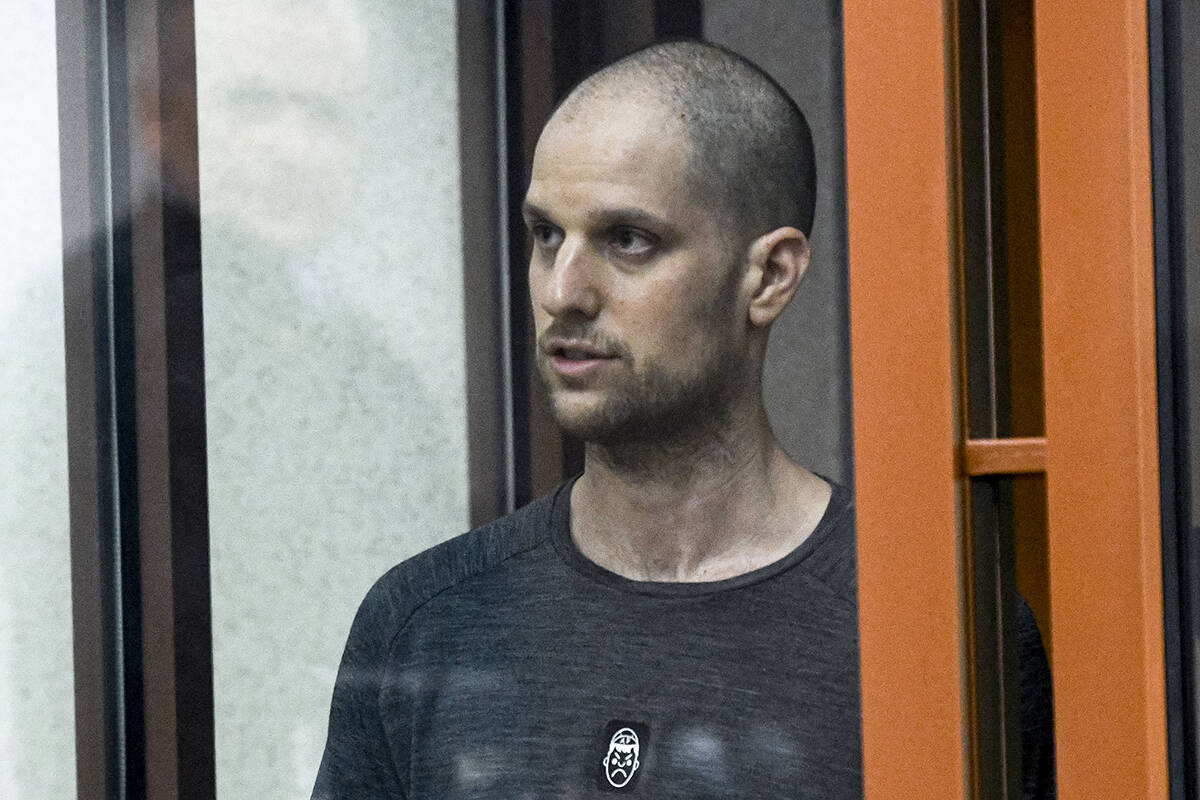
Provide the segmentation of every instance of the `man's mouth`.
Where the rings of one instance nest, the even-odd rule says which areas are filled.
[[[553,357],[573,361],[581,361],[612,358],[611,354],[598,347],[588,343],[566,342],[551,342],[546,351]]]
[[[607,349],[585,341],[573,340],[552,339],[545,344],[543,349],[549,358],[550,365],[556,373],[566,376],[582,376],[603,368],[618,358],[616,354]]]

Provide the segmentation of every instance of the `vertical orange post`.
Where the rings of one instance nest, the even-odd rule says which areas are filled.
[[[1109,798],[1166,799],[1167,774],[1157,434],[1146,3],[1133,0],[1041,0],[1036,7],[1037,102],[1045,363],[1049,553],[1059,792],[1063,800]]]
[[[849,243],[859,560],[865,786],[868,799],[925,798],[949,799],[966,797],[967,775],[964,729],[964,686],[957,484],[954,334],[947,137],[946,32],[943,4],[912,1],[885,4],[848,0],[843,11],[844,36]]]

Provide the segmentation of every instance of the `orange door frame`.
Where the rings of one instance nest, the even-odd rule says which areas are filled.
[[[1035,19],[1046,414],[1049,556],[1059,795],[1064,800],[1105,797],[1164,800],[1168,797],[1156,388],[1147,6],[1139,0],[1038,1]]]
[[[946,24],[941,2],[846,2],[843,12],[844,40],[852,369],[858,522],[865,795],[876,800],[927,797],[949,800],[965,797],[968,774],[964,730],[964,653],[960,567],[954,336],[947,139]]]
[[[868,799],[908,797],[966,798],[971,791],[962,556],[962,475],[974,472],[1046,469],[1059,795],[1064,800],[1104,797],[1167,800],[1167,774],[1158,472],[1146,6],[1138,1],[1037,2],[1035,23],[1046,418],[1046,441],[963,443],[957,402],[949,133],[953,109],[947,78],[951,15],[943,4],[903,0],[887,4],[850,0],[843,7],[849,240],[862,659],[864,766]]]

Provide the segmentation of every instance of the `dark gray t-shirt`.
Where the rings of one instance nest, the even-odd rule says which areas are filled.
[[[603,569],[581,556],[569,535],[569,483],[515,513],[416,556],[391,570],[372,588],[355,618],[334,692],[328,741],[313,794],[319,800],[379,798],[590,798],[625,793],[654,798],[860,798],[862,794],[855,548],[851,495],[839,486],[814,534],[784,559],[739,577],[708,583],[639,583]]]

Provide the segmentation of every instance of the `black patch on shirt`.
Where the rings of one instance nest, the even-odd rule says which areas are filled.
[[[643,723],[614,719],[607,724],[597,739],[597,746],[594,750],[593,769],[596,775],[596,784],[599,791],[613,793],[628,793],[634,790],[645,767],[650,737],[649,727]]]

